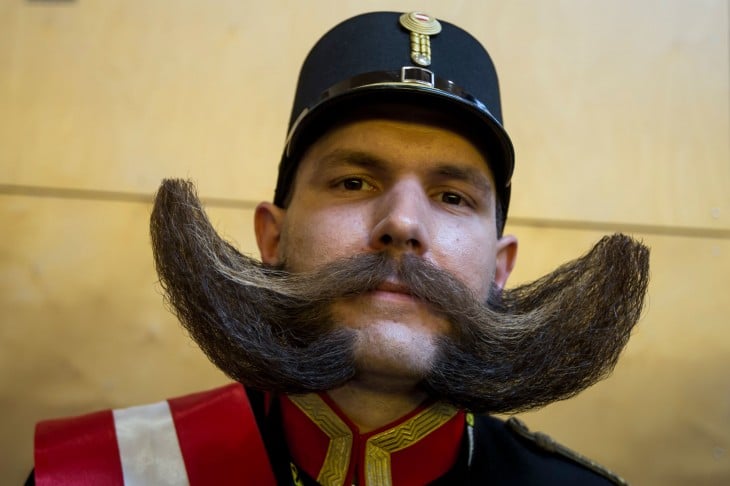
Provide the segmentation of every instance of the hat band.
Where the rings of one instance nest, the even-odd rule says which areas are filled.
[[[440,95],[458,99],[480,110],[494,120],[493,116],[482,102],[450,80],[437,77],[432,71],[424,68],[412,66],[403,66],[400,71],[378,71],[361,74],[335,84],[321,94],[318,101],[310,107],[304,108],[292,125],[285,142],[285,155],[290,157],[291,141],[299,126],[306,116],[320,104],[325,101],[352,91],[368,88],[380,88],[415,89],[433,92]]]

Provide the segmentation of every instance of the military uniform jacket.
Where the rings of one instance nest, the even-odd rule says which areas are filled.
[[[27,483],[48,485],[149,484],[201,485],[220,484],[284,485],[351,484],[580,485],[625,484],[620,478],[540,434],[531,433],[515,418],[505,422],[489,416],[473,416],[438,403],[425,405],[391,427],[360,436],[346,429],[351,426],[334,408],[324,395],[276,398],[232,384],[218,389],[152,404],[39,423],[36,430],[35,470]]]

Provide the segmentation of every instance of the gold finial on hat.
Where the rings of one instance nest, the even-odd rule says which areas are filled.
[[[415,64],[422,66],[429,66],[431,62],[430,35],[435,35],[441,32],[441,24],[433,17],[427,14],[420,12],[411,12],[402,14],[399,19],[401,25],[405,28],[410,31],[411,58]]]

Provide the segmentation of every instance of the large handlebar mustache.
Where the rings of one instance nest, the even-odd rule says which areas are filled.
[[[440,339],[438,356],[421,382],[431,395],[476,412],[515,412],[533,408],[574,395],[611,372],[641,313],[648,280],[649,249],[624,234],[604,237],[590,252],[535,281],[514,289],[492,292],[487,302],[479,301],[461,281],[413,254],[394,260],[386,253],[368,253],[333,262],[308,273],[291,273],[282,268],[272,268],[242,254],[218,235],[205,215],[192,182],[166,179],[157,193],[151,219],[151,233],[156,267],[169,304],[193,338],[216,365],[234,379],[249,386],[275,392],[295,393],[328,390],[346,383],[358,373],[354,353],[357,335],[334,322],[330,310],[333,301],[370,290],[394,275],[415,296],[428,302],[450,322],[452,331]]]

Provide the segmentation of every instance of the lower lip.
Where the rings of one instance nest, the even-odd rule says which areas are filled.
[[[375,290],[370,293],[375,297],[379,299],[392,301],[399,302],[413,302],[416,300],[413,295],[397,292],[388,291],[382,290]]]

